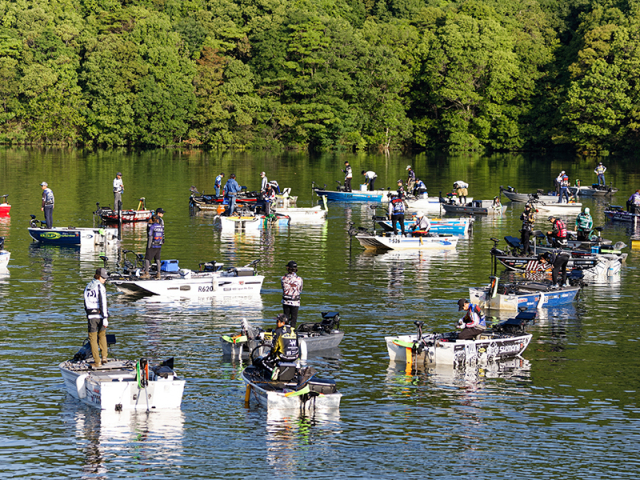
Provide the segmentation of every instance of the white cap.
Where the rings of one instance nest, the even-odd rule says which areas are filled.
[[[416,217],[420,218],[425,216],[424,212],[420,211],[419,211],[416,213]]]
[[[406,170],[412,169],[411,168],[411,167],[409,164],[406,168]]]
[[[565,173],[564,169],[562,172],[561,170],[561,174],[564,174]]]
[[[47,182],[43,182],[39,185],[42,186],[43,186],[47,187],[48,185],[48,183]]]
[[[260,174],[261,176],[266,175],[265,172],[261,172]]]
[[[584,213],[585,213],[589,214],[590,212],[590,211],[589,207],[586,207],[584,211]]]

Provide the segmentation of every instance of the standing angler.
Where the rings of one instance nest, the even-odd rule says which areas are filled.
[[[292,328],[296,328],[298,312],[300,305],[300,299],[303,288],[303,279],[297,275],[297,263],[294,261],[289,261],[286,266],[288,274],[282,277],[281,282],[283,293],[282,301],[284,314],[288,317],[288,323]]]
[[[523,255],[525,256],[529,255],[531,246],[530,243],[530,237],[533,231],[533,226],[535,222],[535,211],[529,202],[525,206],[524,212],[521,214],[520,219],[522,221],[521,238],[521,243],[523,247]]]
[[[235,210],[237,194],[242,190],[237,182],[235,174],[231,174],[229,179],[225,185],[224,190],[224,194],[228,201],[229,207],[227,214],[229,216],[233,215]]]
[[[402,236],[404,236],[405,232],[404,216],[405,210],[405,206],[403,198],[399,195],[392,194],[389,202],[389,206],[388,213],[393,227],[394,235],[397,235],[397,231],[396,222],[400,222]]]
[[[97,268],[94,278],[86,287],[84,291],[84,305],[87,317],[88,325],[88,333],[92,354],[94,361],[94,368],[98,368],[107,362],[108,350],[106,335],[106,329],[108,325],[108,315],[106,291],[104,284],[108,276],[106,269],[102,268]]]
[[[407,191],[409,194],[413,194],[413,192],[416,180],[416,176],[411,166],[407,166],[406,170],[408,171],[407,187]]]
[[[214,183],[215,190],[216,194],[215,192],[216,197],[219,197],[220,195],[221,184],[223,177],[224,179],[224,174],[222,171],[215,179],[215,185]]]
[[[40,185],[43,191],[42,196],[42,205],[41,209],[44,213],[46,225],[48,229],[52,229],[52,218],[54,206],[54,196],[52,190],[48,186],[47,182],[42,182]]]
[[[605,166],[604,167],[601,161],[595,169],[594,168],[594,173],[598,174],[597,175],[598,185],[601,185],[606,186],[605,176],[604,174],[607,170]]]
[[[261,179],[261,186],[260,190],[263,191],[265,191],[269,182],[265,172],[264,171],[260,173]]]
[[[145,257],[145,261],[144,274],[139,278],[146,279],[150,279],[149,271],[151,263],[156,260],[157,270],[156,278],[161,279],[161,249],[165,239],[164,232],[164,228],[157,216],[153,216],[153,222],[148,229],[148,234],[147,247]]]
[[[122,178],[122,173],[117,171],[116,177],[113,182],[114,202],[114,210],[119,213],[122,209],[122,193],[124,192],[124,188]]]
[[[353,175],[352,170],[352,168],[347,160],[344,162],[345,168],[346,169],[342,170],[345,175],[344,185],[345,189],[346,192],[350,192],[352,191],[351,186],[351,180]]]

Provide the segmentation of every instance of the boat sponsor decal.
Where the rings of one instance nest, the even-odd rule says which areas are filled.
[[[79,236],[79,233],[77,232],[62,233],[58,232],[44,232],[39,234],[39,237],[42,238],[51,240],[55,240],[63,238],[75,238]]]

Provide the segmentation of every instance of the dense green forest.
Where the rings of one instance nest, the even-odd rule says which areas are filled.
[[[640,1],[540,0],[500,0],[452,2],[437,0],[0,0],[0,142],[7,144],[64,144],[100,147],[125,146],[179,146],[209,148],[277,148],[331,150],[391,149],[514,150],[564,148],[584,152],[622,152],[634,149],[640,128]]]

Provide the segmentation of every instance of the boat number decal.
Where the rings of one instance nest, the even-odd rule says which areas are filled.
[[[202,293],[213,292],[214,290],[213,286],[198,286],[198,293]]]

